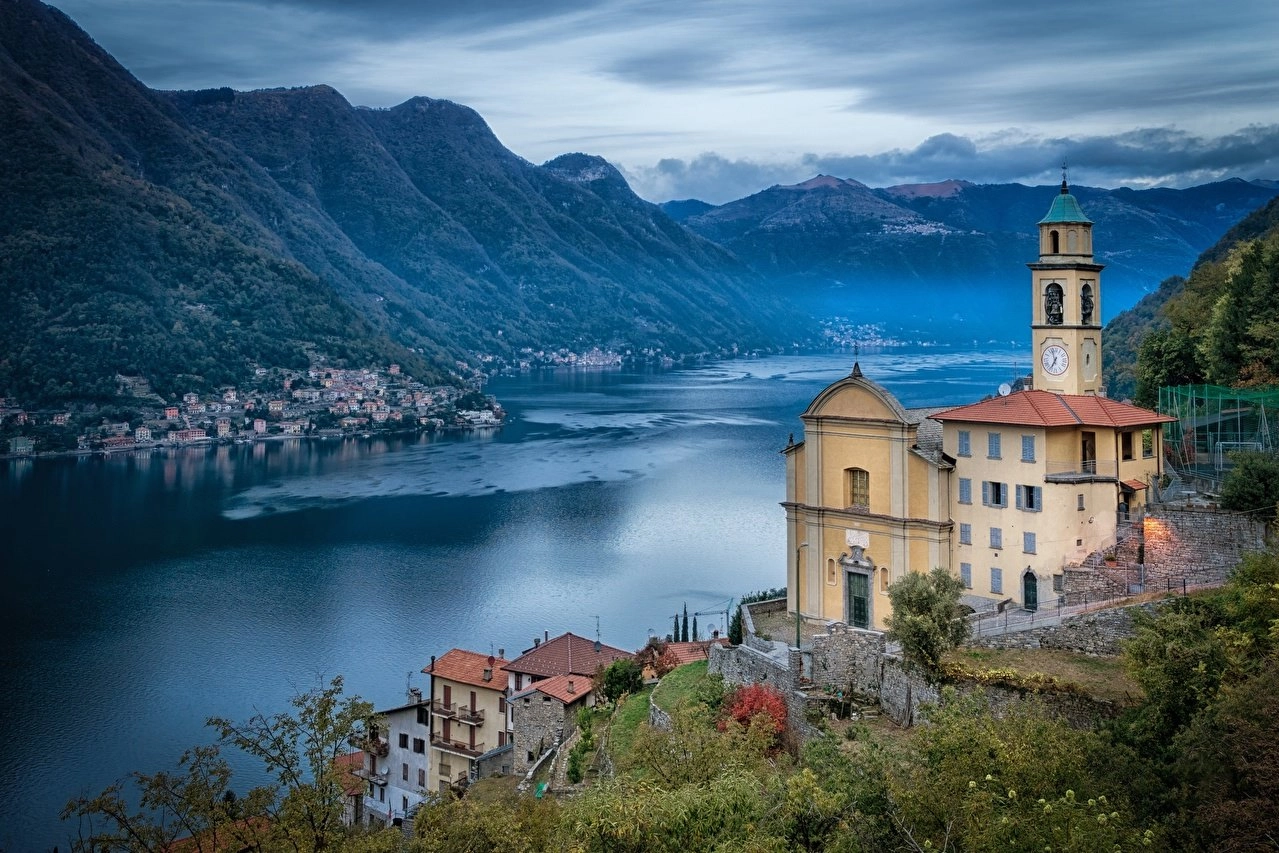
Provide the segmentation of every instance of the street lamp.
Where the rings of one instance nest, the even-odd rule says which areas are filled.
[[[801,550],[810,546],[808,542],[804,542],[797,545],[796,550],[796,579],[795,583],[796,601],[796,647],[798,650],[801,646],[801,609],[802,607],[800,594]]]

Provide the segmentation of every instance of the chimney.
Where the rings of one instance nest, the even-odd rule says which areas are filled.
[[[422,693],[420,688],[416,687],[410,687],[408,690],[408,698],[410,703],[421,703],[422,699]]]
[[[500,648],[499,647],[497,656],[500,658],[504,658],[505,654],[505,652],[504,648]]]
[[[535,637],[533,640],[534,648],[535,648],[539,647],[541,642],[540,638]]]
[[[575,693],[574,685],[574,681],[570,678],[567,683],[567,693],[571,694]]]
[[[544,634],[544,641],[549,641],[549,631],[545,629]]]
[[[491,681],[492,677],[492,668],[485,668],[482,673],[482,680],[487,682]]]

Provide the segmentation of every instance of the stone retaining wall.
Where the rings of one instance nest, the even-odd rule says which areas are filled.
[[[854,628],[842,623],[834,623],[828,627],[827,633],[814,637],[811,656],[810,679],[815,688],[850,691],[854,696],[875,697],[879,693],[880,661],[885,649],[884,633]]]
[[[1154,601],[1141,604],[1099,611],[1065,618],[1060,625],[1035,628],[1001,635],[971,638],[966,645],[973,647],[997,649],[1056,649],[1098,656],[1116,656],[1122,653],[1122,642],[1132,636],[1135,611],[1153,612],[1158,606]]]
[[[1148,588],[1157,588],[1161,582],[1174,581],[1179,585],[1183,577],[1190,585],[1223,581],[1246,553],[1264,549],[1265,525],[1252,518],[1213,510],[1157,506],[1151,508],[1144,526],[1144,550]]]

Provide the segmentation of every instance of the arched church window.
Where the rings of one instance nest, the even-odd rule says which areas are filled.
[[[869,472],[859,468],[851,468],[846,470],[848,489],[848,506],[863,509],[869,509]]]
[[[1063,291],[1062,286],[1054,282],[1049,284],[1046,289],[1044,306],[1046,321],[1049,325],[1061,325],[1063,321]]]
[[[1049,232],[1050,240],[1050,253],[1055,254],[1060,253],[1060,236],[1058,231],[1053,230]]]
[[[1081,324],[1090,326],[1093,322],[1094,304],[1093,290],[1091,284],[1086,283],[1082,285],[1080,298],[1081,318]]]
[[[827,583],[834,586],[837,582],[837,575],[836,562],[834,558],[827,558]]]

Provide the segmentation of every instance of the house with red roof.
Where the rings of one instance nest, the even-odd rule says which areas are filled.
[[[430,775],[425,789],[432,791],[446,791],[455,786],[463,788],[478,779],[496,772],[511,772],[512,741],[507,703],[507,677],[503,669],[509,663],[500,655],[491,655],[455,648],[432,660],[422,671],[430,676]]]
[[[1162,476],[1162,427],[1172,418],[1106,397],[1102,381],[1101,265],[1094,261],[1090,222],[1064,182],[1039,228],[1039,260],[1030,264],[1032,371],[1028,388],[1001,387],[999,395],[966,406],[905,408],[890,391],[864,375],[857,363],[849,376],[823,389],[803,413],[804,439],[783,449],[787,467],[788,611],[824,621],[840,621],[859,628],[882,629],[890,612],[887,588],[902,575],[943,567],[962,580],[974,610],[1011,605],[1033,610],[1065,591],[1067,574],[1086,587],[1090,558],[1115,547],[1130,518],[1141,511],[1150,485]]]

